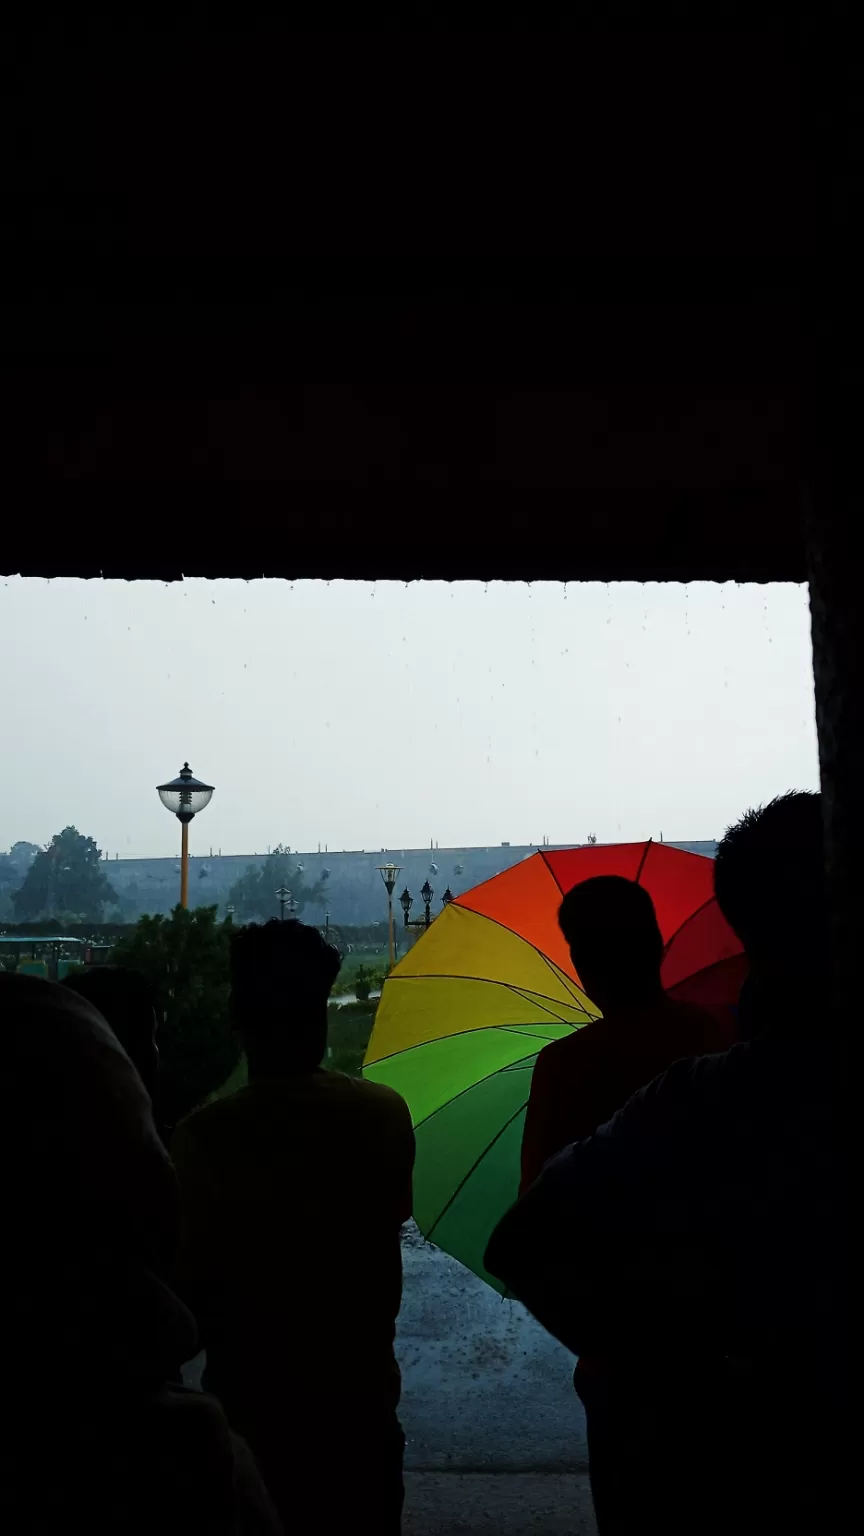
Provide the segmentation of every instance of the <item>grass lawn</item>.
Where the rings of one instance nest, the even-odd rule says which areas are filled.
[[[330,1008],[328,1012],[328,1033],[329,1043],[328,1056],[323,1063],[324,1067],[359,1077],[363,1058],[374,1021],[377,1001],[365,1003],[358,1002]],[[246,1056],[242,1056],[228,1080],[205,1101],[212,1102],[236,1092],[247,1084]]]
[[[386,932],[380,945],[364,945],[344,957],[333,991],[333,996],[337,997],[354,992],[358,974],[361,967],[375,990],[379,990],[389,970],[389,959]],[[417,933],[403,931],[397,927],[396,932],[397,960],[402,959],[417,940]]]
[[[354,952],[344,957],[333,991],[333,996],[337,997],[354,992],[361,968],[375,990],[379,990],[388,969],[388,956],[386,946],[379,952]]]
[[[330,1055],[323,1065],[350,1075],[358,1076],[371,1032],[377,1007],[377,999],[364,1003],[358,1002],[330,1008],[328,1014]]]

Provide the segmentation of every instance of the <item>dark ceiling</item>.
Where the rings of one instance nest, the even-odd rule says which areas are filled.
[[[18,51],[18,90],[10,93],[18,158],[3,212],[7,267],[3,324],[4,569],[35,574],[368,576],[804,580],[798,342],[796,60],[782,32],[293,33],[270,26],[223,31],[35,33]]]

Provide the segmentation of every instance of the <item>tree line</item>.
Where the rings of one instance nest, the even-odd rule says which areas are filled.
[[[7,853],[0,854],[0,920],[29,923],[57,920],[66,925],[103,923],[109,913],[121,914],[121,901],[105,871],[103,856],[94,839],[69,826],[56,834],[44,848],[21,840]],[[297,857],[281,844],[276,846],[261,865],[250,864],[229,890],[226,904],[233,907],[236,922],[265,921],[279,912],[275,893],[281,886],[290,890],[290,909],[298,918],[309,905],[324,900],[329,872],[325,870],[315,883],[307,882]]]

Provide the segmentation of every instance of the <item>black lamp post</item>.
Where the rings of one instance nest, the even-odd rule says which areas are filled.
[[[298,908],[298,904],[294,898],[290,890],[283,884],[275,893],[280,905],[280,911],[281,921],[285,920],[286,907],[288,910],[289,916],[293,918]]]
[[[194,778],[187,761],[176,779],[156,787],[163,806],[177,816],[181,824],[181,881],[180,904],[185,909],[188,905],[188,826],[192,819],[208,805],[214,792],[214,788]]]
[[[432,921],[430,909],[434,896],[434,892],[427,879],[421,889],[420,895],[424,905],[424,915],[423,919],[411,921],[409,915],[413,902],[413,897],[406,886],[400,897],[404,915],[404,925],[406,929],[428,929]]]

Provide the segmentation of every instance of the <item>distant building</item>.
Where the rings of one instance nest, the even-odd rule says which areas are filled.
[[[306,888],[322,883],[325,889],[320,901],[303,908],[302,918],[321,925],[328,909],[333,926],[368,924],[386,916],[386,899],[377,866],[390,861],[400,866],[399,887],[407,886],[416,897],[427,877],[435,888],[433,911],[440,911],[440,899],[448,885],[456,896],[537,852],[537,845],[501,845],[495,847],[435,848],[435,874],[430,873],[429,849],[293,853]],[[110,878],[118,896],[123,919],[131,922],[142,914],[168,913],[180,898],[177,858],[145,859],[123,858],[112,860]],[[218,905],[223,916],[230,889],[250,865],[259,866],[265,862],[265,854],[208,854],[190,858],[190,905]],[[715,841],[698,841],[669,844],[710,858],[716,853]],[[278,916],[278,901],[273,893],[273,916]]]

